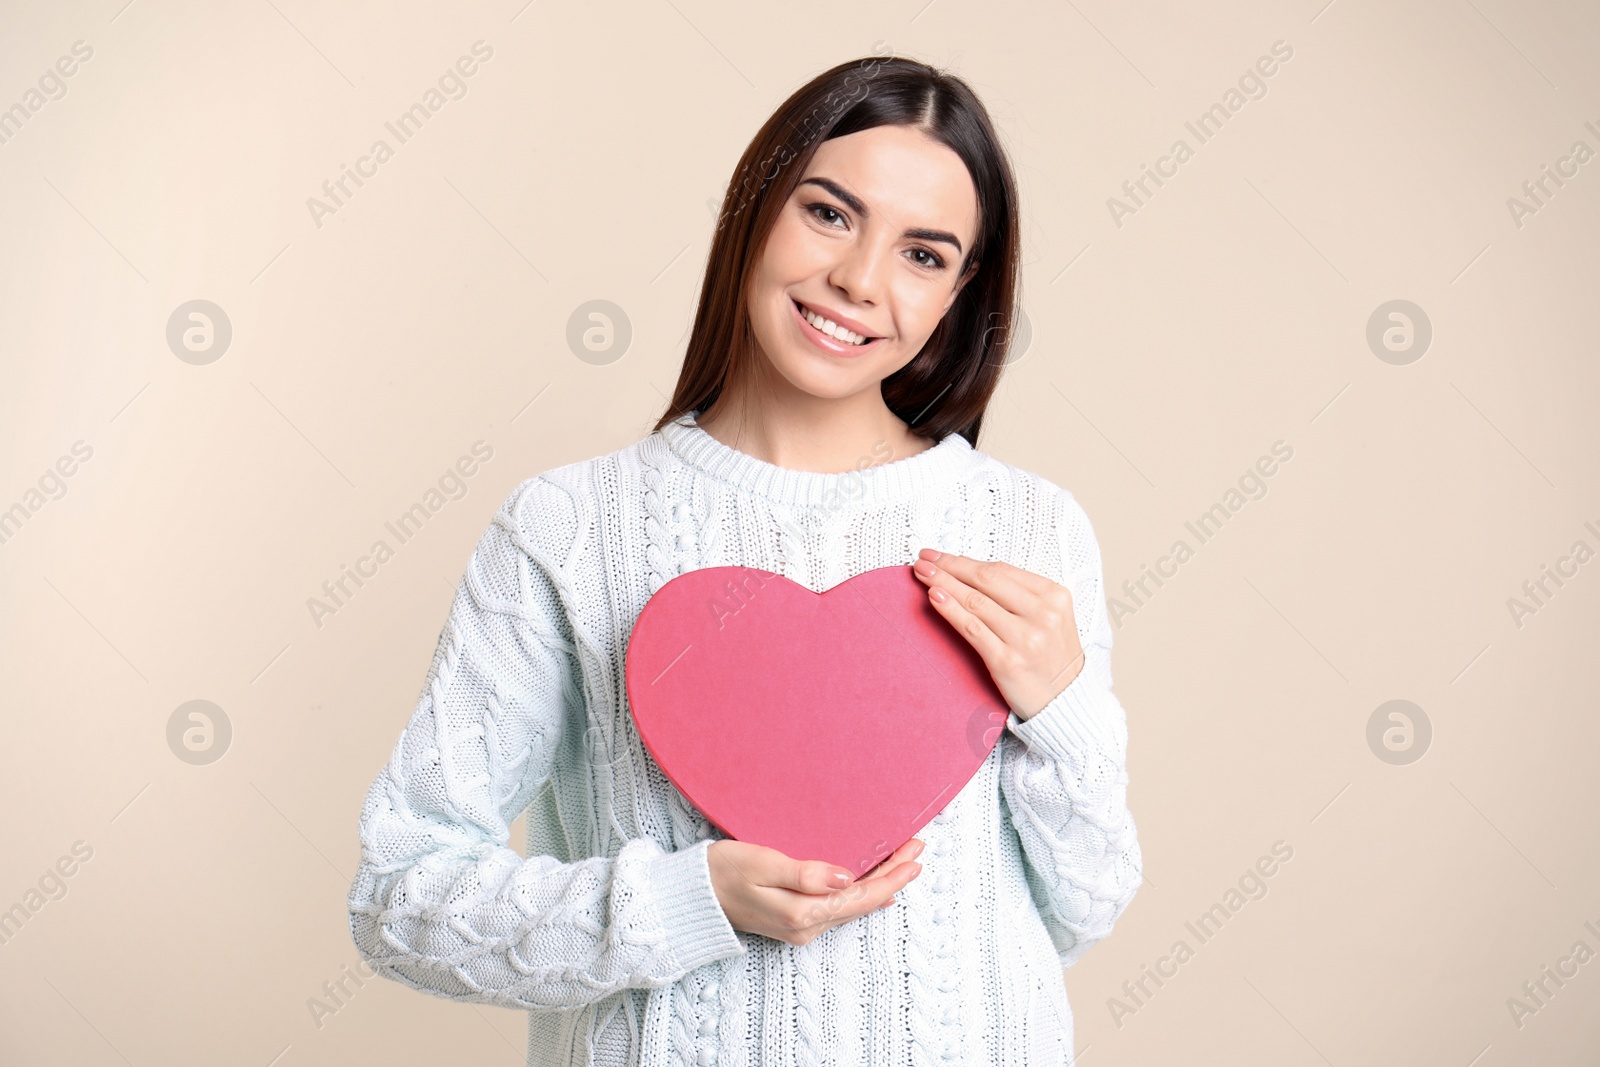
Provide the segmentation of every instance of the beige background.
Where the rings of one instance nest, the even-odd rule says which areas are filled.
[[[1112,936],[1066,974],[1085,1064],[1582,1065],[1600,1052],[1600,962],[1589,961],[1519,1026],[1506,1002],[1600,929],[1595,645],[1600,563],[1588,561],[1519,626],[1506,602],[1580,541],[1600,550],[1595,418],[1600,158],[1518,222],[1506,202],[1600,127],[1600,9],[1580,3],[1309,1],[1304,3],[744,5],[712,2],[392,4],[95,2],[7,7],[0,33],[0,109],[17,104],[80,39],[94,52],[0,149],[0,507],[31,512],[0,550],[0,681],[6,704],[0,909],[23,903],[63,855],[74,873],[0,950],[0,1059],[9,1064],[521,1063],[525,1017],[369,982],[318,1024],[308,1002],[358,960],[344,919],[361,799],[409,716],[466,556],[510,488],[538,471],[621,447],[645,433],[675,381],[719,197],[742,147],[781,99],[826,66],[884,47],[951,67],[985,98],[1015,158],[1026,222],[1024,299],[1034,335],[997,393],[980,448],[1073,489],[1095,522],[1112,591],[1154,563],[1280,439],[1294,456],[1117,631],[1114,667],[1131,728],[1130,793],[1149,877]],[[306,605],[480,439],[494,456],[342,609],[316,626]],[[632,322],[631,347],[605,366],[579,360],[564,340],[570,314],[591,298],[614,301]],[[199,698],[223,708],[234,732],[224,758],[200,767],[178,759],[165,733],[175,708]],[[1395,298],[1423,308],[1434,336],[1420,360],[1394,366],[1367,345],[1368,317]],[[1420,761],[1388,764],[1366,740],[1374,709],[1396,698],[1423,708],[1434,736]],[[169,316],[196,298],[224,309],[233,340],[213,363],[180,361],[165,339]],[[494,53],[408,144],[383,129],[481,39]],[[1294,54],[1205,145],[1184,130],[1280,39]],[[1280,840],[1294,854],[1207,944],[1186,930]],[[1119,228],[1106,202],[1182,136],[1195,154]],[[306,203],[382,136],[395,154],[319,227]],[[1140,1003],[1123,992],[1181,938],[1195,954]],[[64,496],[28,495],[82,441]]]

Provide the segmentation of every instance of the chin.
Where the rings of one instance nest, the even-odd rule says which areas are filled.
[[[866,372],[864,368],[840,369],[833,373],[819,373],[816,367],[798,367],[786,361],[773,369],[796,390],[816,398],[829,399],[841,399],[854,395],[862,389],[876,384],[880,379]]]

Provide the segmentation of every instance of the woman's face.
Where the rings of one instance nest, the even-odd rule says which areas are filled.
[[[876,385],[915,357],[968,278],[959,277],[960,264],[975,238],[978,210],[976,191],[964,164],[952,150],[908,126],[874,127],[821,143],[771,231],[748,292],[752,327],[764,362],[794,388],[816,397],[843,398]]]

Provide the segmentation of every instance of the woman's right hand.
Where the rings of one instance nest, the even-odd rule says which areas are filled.
[[[731,839],[717,839],[708,848],[708,865],[714,890],[728,920],[735,929],[762,935],[796,945],[805,945],[828,929],[895,902],[892,897],[923,869],[914,860],[925,844],[914,836],[862,878],[839,887],[829,879],[837,872],[851,873],[843,867],[821,860],[797,860],[773,848]]]

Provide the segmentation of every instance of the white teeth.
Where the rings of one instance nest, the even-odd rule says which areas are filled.
[[[866,338],[812,312],[803,306],[798,305],[803,317],[821,332],[836,339],[852,345],[860,345],[866,342]]]

